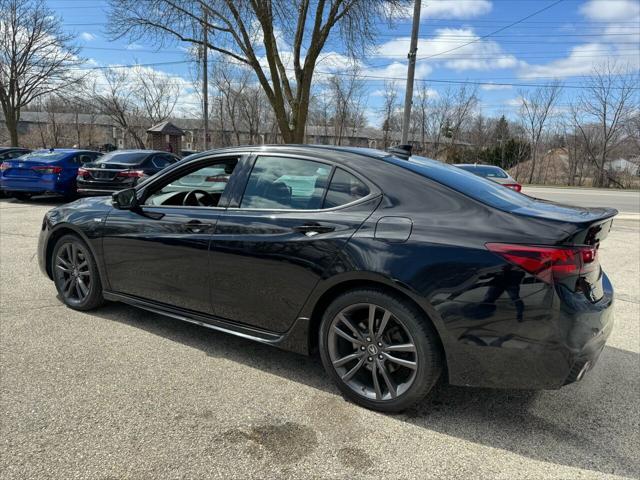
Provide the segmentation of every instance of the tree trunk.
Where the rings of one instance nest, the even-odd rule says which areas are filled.
[[[536,154],[537,146],[533,146],[532,153],[531,166],[531,170],[529,176],[528,183],[531,184],[533,183],[534,176],[536,164],[536,159],[537,155]]]
[[[19,147],[18,126],[20,112],[10,107],[9,108],[3,109],[5,116],[6,127],[9,133],[10,137],[10,146]]]

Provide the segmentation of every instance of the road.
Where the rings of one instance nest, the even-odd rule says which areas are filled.
[[[586,207],[607,207],[616,208],[622,214],[629,214],[640,215],[640,191],[629,191],[609,189],[572,188],[536,187],[524,186],[523,193],[532,196],[561,203]]]
[[[0,476],[3,480],[51,478],[125,479],[214,478],[261,479],[283,478],[374,479],[482,478],[491,479],[616,479],[640,477],[639,439],[640,423],[640,354],[640,293],[640,222],[619,220],[600,250],[602,262],[617,290],[616,327],[597,365],[582,382],[555,391],[533,392],[471,389],[439,385],[421,405],[398,416],[371,412],[345,401],[326,376],[318,359],[288,353],[120,304],[110,304],[95,312],[82,313],[66,308],[57,300],[54,285],[39,272],[34,254],[43,213],[56,203],[39,199],[27,205],[3,198],[0,202]]]

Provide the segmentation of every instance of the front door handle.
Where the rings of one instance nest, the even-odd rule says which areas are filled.
[[[335,227],[333,226],[323,225],[315,223],[311,224],[306,224],[294,227],[293,228],[294,231],[305,234],[306,236],[311,237],[323,233],[327,233],[335,231]]]
[[[190,233],[205,233],[213,224],[205,223],[199,220],[191,220],[184,225],[184,230]]]

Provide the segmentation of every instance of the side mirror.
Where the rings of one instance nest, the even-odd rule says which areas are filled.
[[[130,210],[138,206],[137,197],[135,188],[129,188],[113,193],[112,196],[112,202],[113,206],[117,209],[124,210]]]

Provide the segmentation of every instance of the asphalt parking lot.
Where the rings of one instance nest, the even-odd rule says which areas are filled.
[[[398,416],[371,412],[345,401],[325,375],[318,359],[299,356],[115,303],[93,313],[79,313],[64,307],[56,298],[54,285],[39,272],[35,255],[38,231],[45,211],[57,204],[53,199],[36,199],[29,203],[0,198],[0,479],[54,478],[58,479],[271,478],[519,478],[639,478],[640,466],[640,221],[633,219],[618,220],[601,249],[601,261],[617,290],[616,327],[597,365],[582,382],[554,391],[535,392],[470,389],[439,385],[422,405]]]

